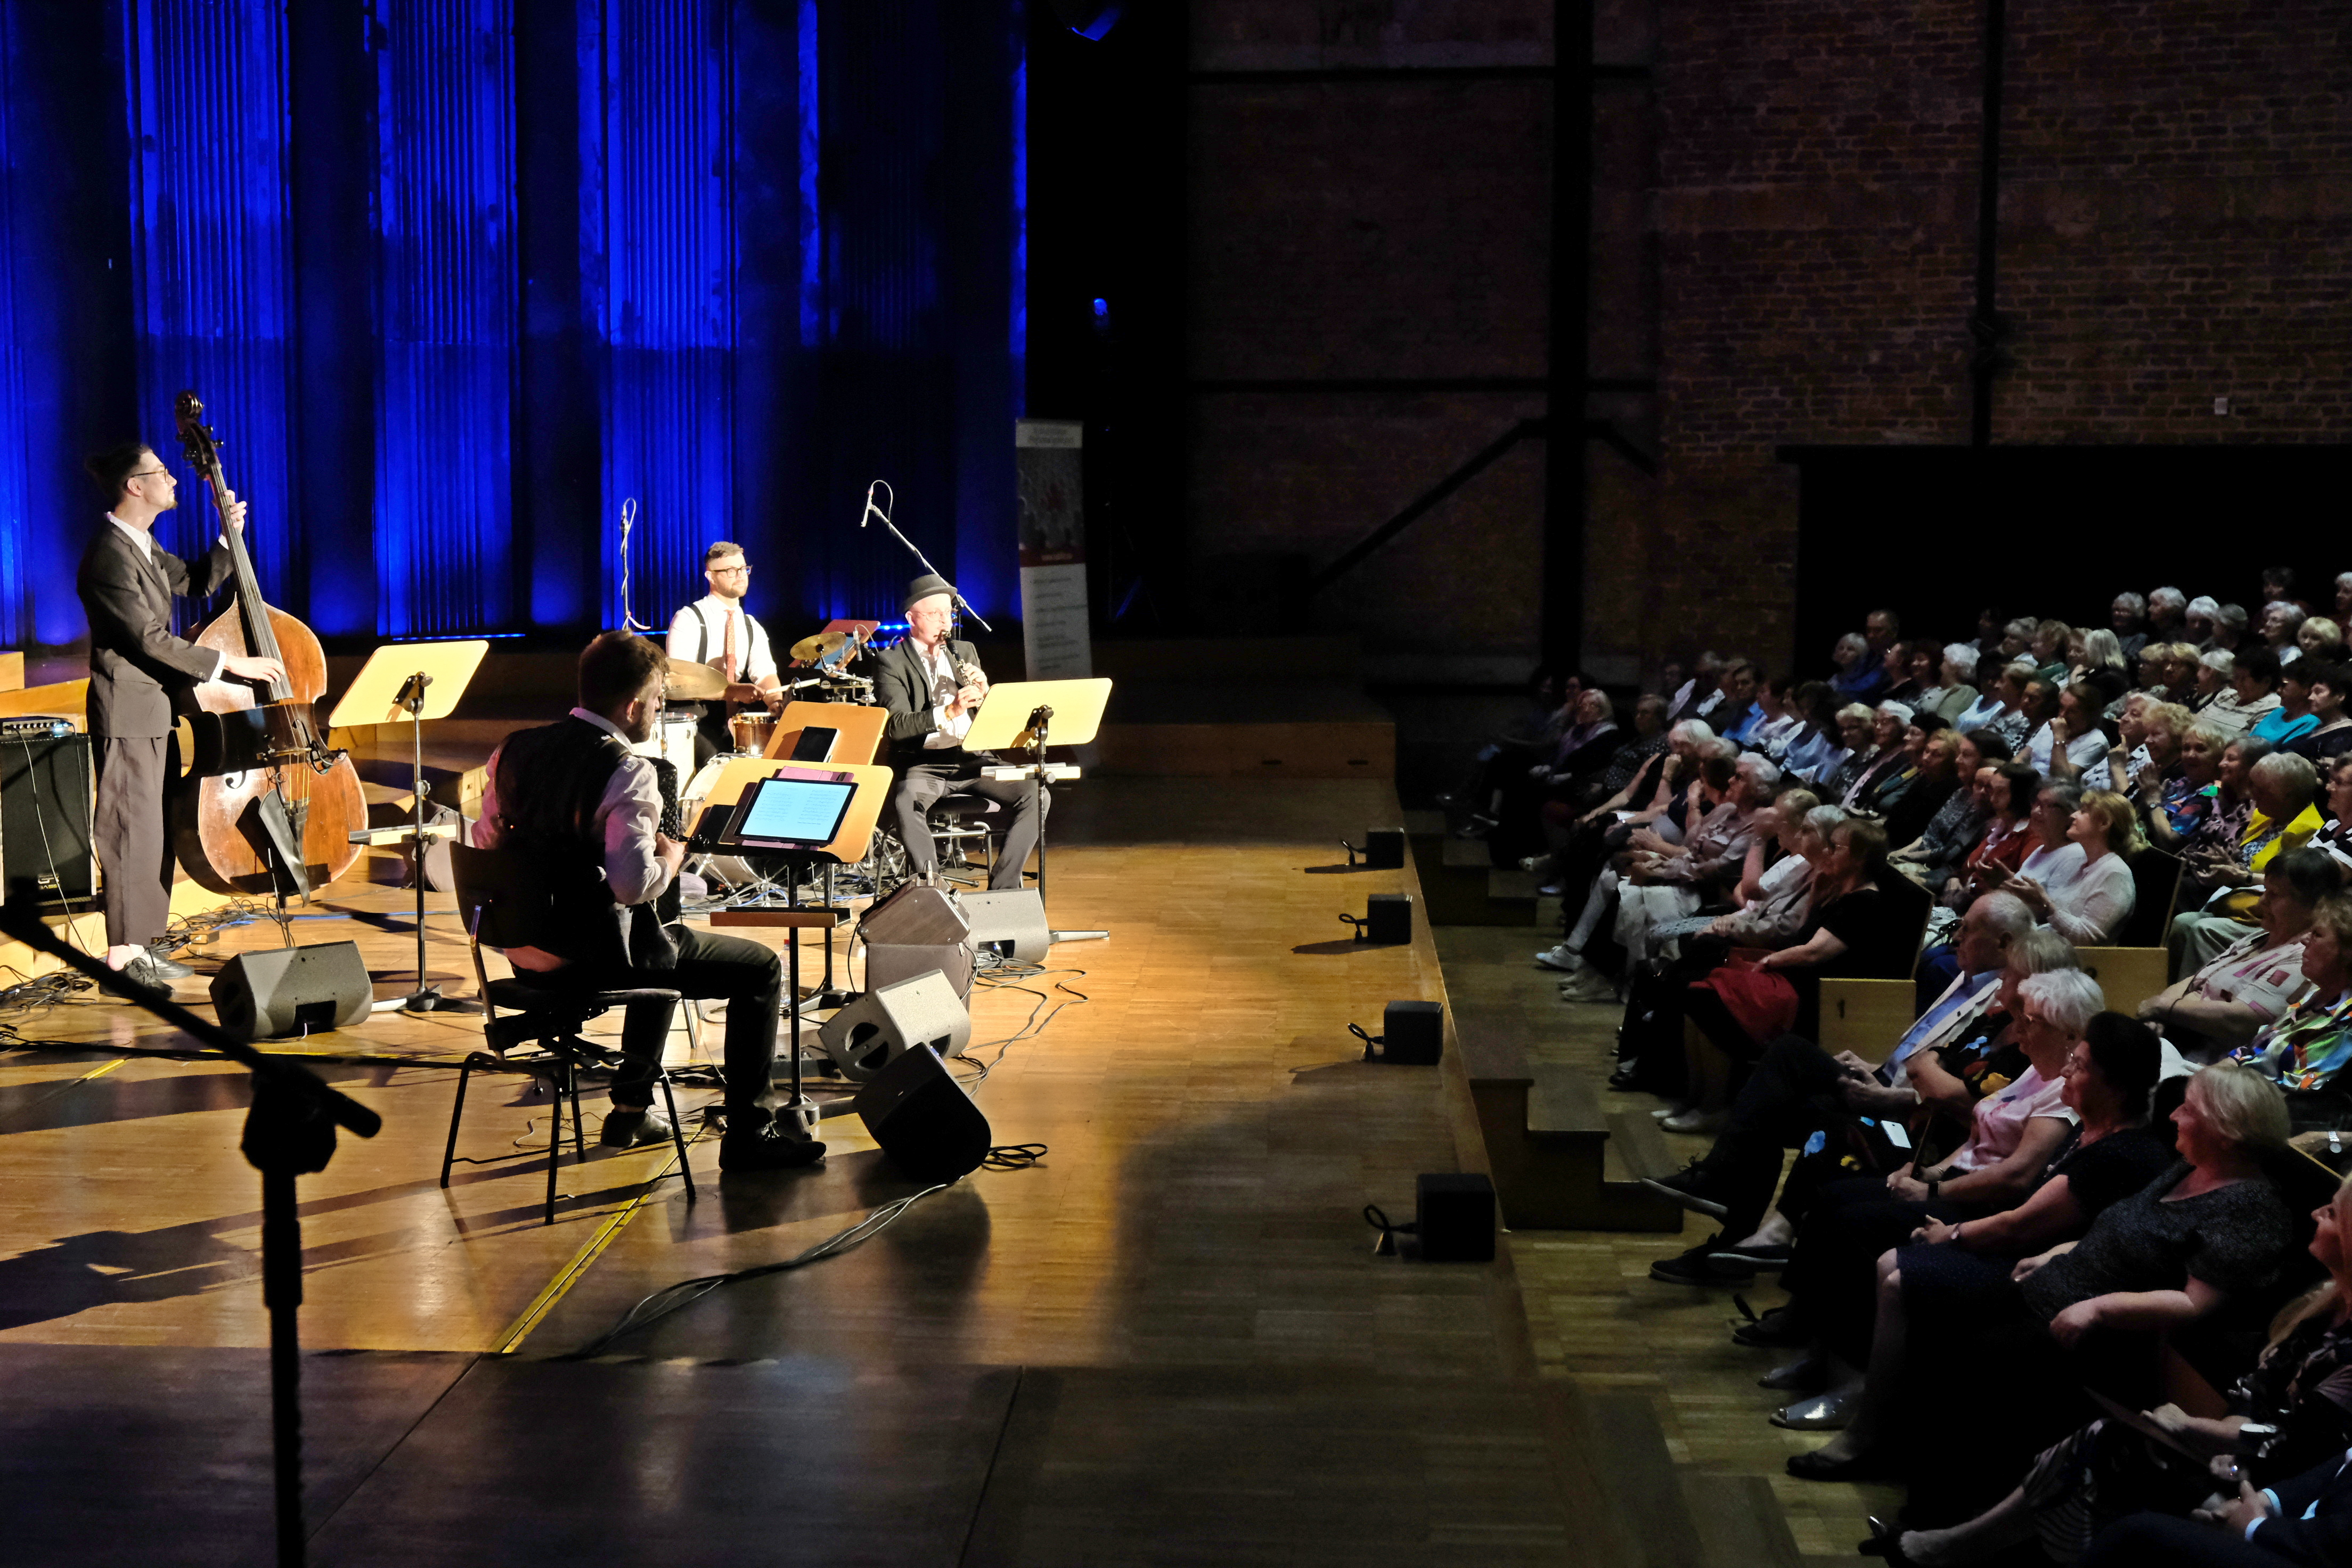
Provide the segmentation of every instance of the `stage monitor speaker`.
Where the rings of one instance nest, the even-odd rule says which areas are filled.
[[[1417,1178],[1416,1229],[1423,1261],[1491,1261],[1496,1254],[1496,1194],[1487,1175],[1465,1172],[1462,1173],[1421,1173]]]
[[[974,948],[992,948],[1010,961],[1023,964],[1043,963],[1049,953],[1053,941],[1039,891],[1032,889],[966,892],[960,899],[970,923],[970,937]]]
[[[1443,1006],[1438,1002],[1417,1000],[1391,1000],[1386,1005],[1383,1023],[1381,1060],[1402,1065],[1430,1065],[1440,1062],[1443,1046]]]
[[[1349,854],[1351,866],[1359,855],[1362,856],[1361,865],[1366,868],[1402,868],[1405,862],[1405,837],[1402,828],[1368,829],[1361,847],[1343,841],[1342,847]]]
[[[910,882],[868,908],[858,921],[861,938],[869,944],[899,945],[952,945],[968,941],[970,922],[950,891]]]
[[[984,1115],[935,1052],[925,1045],[901,1054],[857,1092],[855,1110],[883,1152],[910,1176],[929,1184],[954,1182],[978,1167],[991,1148],[991,1129]]]
[[[1367,899],[1367,914],[1363,917],[1341,916],[1356,925],[1360,940],[1384,944],[1407,944],[1412,941],[1412,900],[1409,894],[1373,894]]]
[[[20,721],[0,731],[0,888],[12,889],[29,879],[44,901],[78,902],[94,900],[98,889],[92,843],[92,741],[87,734],[58,731],[57,724]]]
[[[373,996],[372,982],[355,942],[257,950],[234,957],[211,982],[210,991],[222,1028],[240,1042],[301,1036],[350,1026],[368,1016]]]
[[[936,971],[875,989],[839,1009],[820,1029],[820,1038],[829,1055],[848,1079],[863,1082],[876,1078],[892,1060],[921,1046],[946,1057],[958,1053],[970,1039],[971,1025],[965,1004],[947,976]]]
[[[968,999],[971,988],[975,966],[974,950],[969,945],[868,945],[864,950],[864,982],[868,993],[930,973],[943,973],[960,999]]]

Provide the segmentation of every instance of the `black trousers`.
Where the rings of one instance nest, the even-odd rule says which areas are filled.
[[[1736,1239],[1752,1234],[1771,1205],[1784,1149],[1801,1147],[1815,1131],[1835,1125],[1845,1112],[1839,1090],[1844,1074],[1833,1058],[1813,1042],[1795,1035],[1783,1035],[1767,1047],[1731,1104],[1728,1122],[1704,1162],[1709,1176],[1728,1196],[1725,1231]],[[1802,1219],[1825,1162],[1801,1161],[1778,1207],[1792,1220]]]
[[[164,825],[164,788],[176,748],[172,737],[98,737],[94,752],[96,780],[92,825],[93,848],[101,874],[107,939],[110,946],[146,946],[163,935],[168,923],[172,873]]]
[[[995,801],[1010,814],[1001,846],[992,864],[989,883],[991,890],[1017,890],[1024,886],[1024,870],[1038,842],[1045,816],[1050,812],[1051,792],[1026,782],[995,782],[980,777],[982,756],[958,751],[940,752],[939,761],[919,761],[902,765],[886,806],[916,875],[927,875],[936,869],[939,857],[926,819],[929,809],[947,796],[977,796]]]
[[[597,971],[578,963],[544,973],[517,972],[517,977],[551,990],[570,991],[649,987],[674,990],[688,999],[721,999],[729,1001],[723,1050],[725,1100],[731,1126],[743,1124],[749,1112],[763,1112],[772,1096],[771,1084],[784,984],[782,961],[773,950],[747,939],[674,925],[668,928],[680,953],[676,969]],[[611,1098],[617,1107],[638,1109],[653,1103],[655,1078],[676,1010],[670,1003],[640,1003],[626,1007],[623,1033],[624,1063],[612,1084]]]
[[[2291,1560],[2258,1546],[2261,1531],[2250,1542],[2238,1531],[2153,1513],[2142,1513],[2126,1518],[2100,1533],[2079,1563],[2079,1568],[2278,1568]]]
[[[1832,1182],[1822,1187],[1801,1224],[1782,1283],[1829,1349],[1858,1366],[1867,1363],[1876,1317],[1875,1262],[1882,1254],[1907,1244],[1913,1231],[1930,1218],[1948,1221],[1966,1217],[1972,1211],[1962,1205],[1900,1200],[1889,1193],[1881,1175]]]

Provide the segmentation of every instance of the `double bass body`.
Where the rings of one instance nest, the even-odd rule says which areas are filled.
[[[277,657],[287,670],[283,688],[230,679],[203,683],[193,693],[197,711],[188,717],[195,740],[189,772],[174,790],[169,812],[174,851],[191,878],[211,890],[260,896],[305,893],[344,874],[360,853],[350,836],[367,826],[364,795],[350,758],[326,748],[315,709],[328,683],[323,648],[306,623],[264,602],[240,533],[230,529],[236,600],[194,640],[226,654]],[[211,433],[196,421],[203,409],[193,393],[182,393],[178,405],[180,433],[187,457],[210,482],[216,501],[224,486]]]

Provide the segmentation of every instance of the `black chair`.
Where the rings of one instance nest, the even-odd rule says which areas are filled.
[[[551,897],[537,867],[528,857],[453,844],[451,857],[458,910],[466,927],[485,1008],[485,1051],[470,1052],[461,1066],[440,1180],[447,1188],[469,1076],[476,1070],[515,1070],[548,1079],[555,1110],[548,1154],[545,1224],[553,1221],[565,1103],[569,1100],[576,1162],[585,1162],[584,1134],[579,1102],[578,1076],[582,1066],[610,1064],[614,1055],[585,1040],[580,1033],[590,1019],[635,1002],[681,1002],[678,992],[656,987],[575,991],[550,989],[520,978],[490,979],[484,964],[483,949],[536,945]],[[670,1119],[678,1170],[690,1203],[696,1194],[669,1075],[657,1066],[655,1073]],[[511,1056],[535,1046],[536,1054]]]
[[[985,796],[967,795],[944,796],[933,805],[927,816],[943,873],[954,875],[950,868],[986,870],[992,868],[1009,822],[1009,813],[996,801]],[[966,851],[976,843],[987,858],[977,867]]]

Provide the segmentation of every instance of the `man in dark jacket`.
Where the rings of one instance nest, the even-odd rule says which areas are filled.
[[[2081,1568],[2277,1568],[2278,1564],[2335,1565],[2352,1562],[2352,1454],[2336,1456],[2272,1489],[2258,1492],[2242,1479],[2238,1498],[2224,1510],[2197,1514],[2193,1521],[2150,1512],[2132,1515],[2102,1532],[2081,1561]]]
[[[971,643],[950,639],[955,590],[941,578],[928,574],[911,583],[902,605],[911,630],[905,640],[877,656],[874,671],[875,693],[889,714],[886,735],[888,761],[898,772],[887,809],[916,873],[926,877],[937,868],[937,853],[926,820],[935,803],[949,795],[986,797],[1008,816],[1002,847],[991,865],[990,888],[1016,890],[1024,886],[1024,868],[1036,844],[1051,795],[1025,782],[995,782],[982,777],[982,767],[997,763],[992,754],[966,752],[961,742],[990,688]]]
[[[168,923],[171,872],[164,839],[164,799],[175,700],[184,704],[195,685],[226,677],[257,681],[284,679],[283,666],[276,659],[223,653],[177,637],[170,629],[173,596],[202,597],[222,586],[233,567],[225,533],[194,570],[154,542],[154,520],[176,504],[176,479],[148,446],[134,441],[96,456],[86,465],[110,504],[80,563],[77,584],[91,633],[91,668],[86,710],[97,765],[92,844],[102,874],[109,963],[136,984],[159,991],[191,970],[149,952]],[[219,500],[229,527],[243,531],[246,505],[226,491]]]

